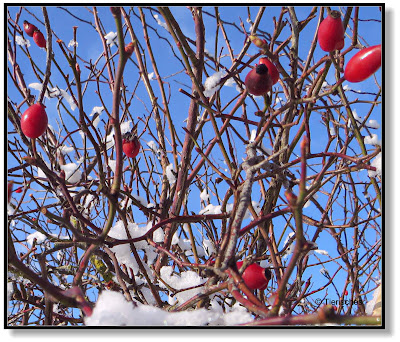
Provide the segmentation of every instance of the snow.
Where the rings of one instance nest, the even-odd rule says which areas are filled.
[[[178,244],[179,242],[179,236],[178,232],[175,232],[175,233],[172,238],[171,244],[174,245]]]
[[[304,204],[303,208],[305,208],[309,207],[312,202],[310,200],[308,201]],[[318,199],[318,195],[316,192],[312,197],[316,200]],[[305,187],[308,189],[309,189],[311,185],[309,186]]]
[[[31,234],[27,236],[27,243],[32,246],[33,244],[33,240],[36,239],[36,243],[39,244],[40,244],[46,240],[48,238],[43,233],[36,231],[36,232]]]
[[[131,267],[135,275],[138,272],[139,268],[137,263],[135,259],[131,253],[130,244],[123,244],[110,248],[114,252],[117,259],[120,264],[125,264],[129,270]],[[124,240],[128,238],[122,221],[118,221],[111,229],[108,235],[113,238],[118,239]],[[132,230],[132,225],[136,226],[138,225],[130,223],[128,226],[128,231],[131,232]]]
[[[92,123],[95,128],[97,128],[97,127],[100,122],[100,116],[105,107],[102,106],[94,106],[91,113],[89,116],[91,117],[95,115],[95,114],[99,114],[93,121]]]
[[[218,85],[224,74],[222,71],[218,71],[220,72],[217,72],[207,78],[204,84],[205,92],[204,90],[204,94],[206,97],[210,97],[215,94],[214,93],[220,89],[221,85]]]
[[[122,123],[121,124],[120,126],[121,134],[124,134],[131,131],[132,129],[132,121],[130,120]]]
[[[175,290],[184,290],[180,292],[176,293],[175,296],[179,304],[182,304],[193,297],[199,293],[203,292],[203,287],[199,287],[187,290],[184,289],[204,284],[208,280],[199,276],[196,272],[192,271],[185,271],[178,274],[173,274],[173,266],[165,266],[160,269],[160,276],[162,280]],[[166,288],[166,286],[160,281],[160,287]]]
[[[56,97],[61,95],[59,88],[56,87],[51,89],[48,87],[47,91],[45,92],[45,96],[48,100],[49,99],[53,97]],[[28,86],[28,87],[38,91],[40,92],[42,89],[42,84],[40,83],[30,83]]]
[[[227,75],[225,72],[221,71],[217,71],[212,75],[207,78],[204,84],[204,88],[205,88],[204,94],[206,97],[210,97],[214,95],[215,92],[219,90],[222,87],[219,83],[223,77]],[[224,82],[224,86],[228,86],[231,87],[236,86],[235,80],[231,77]],[[239,93],[242,90],[238,89]]]
[[[72,163],[67,163],[69,164],[61,165],[60,166],[61,170],[64,170],[65,174],[65,178],[68,182],[72,183],[76,183],[80,181],[82,173],[78,168],[79,168],[80,164]]]
[[[74,111],[77,107],[75,102],[72,96],[70,95],[65,91],[60,89],[61,94],[69,104],[72,111]]]
[[[224,86],[228,86],[231,87],[236,86],[236,83],[233,77],[230,78],[225,81]]]
[[[200,194],[200,199],[204,201],[205,202],[207,202],[209,199],[209,195],[207,191],[207,189],[204,189]]]
[[[114,146],[114,127],[106,137],[106,149],[109,149]],[[121,132],[122,135],[132,130],[132,121],[130,120],[120,124],[120,128]],[[98,108],[100,107],[96,107],[94,108]]]
[[[370,128],[376,129],[380,128],[380,125],[376,120],[372,120],[372,119],[368,121],[367,126]]]
[[[142,287],[140,290],[140,291],[143,295],[143,296],[148,304],[152,305],[156,305],[157,303],[150,289],[146,287]]]
[[[68,236],[61,235],[55,234],[48,234],[51,236],[57,239],[62,240],[68,240],[71,238]]]
[[[149,205],[146,199],[138,195],[132,194],[132,197],[136,199],[139,203],[145,207],[149,207],[147,206]]]
[[[154,152],[155,152],[155,154],[158,149],[156,143],[154,141],[150,141],[146,143],[149,148]]]
[[[363,120],[361,117],[360,118],[356,112],[356,110],[353,110],[352,113],[355,120],[358,124],[360,124],[364,121]],[[348,122],[348,127],[351,127],[352,123],[351,124],[351,120],[349,117]]]
[[[126,208],[124,207],[128,208],[132,205],[132,201],[131,199],[127,197],[128,198],[126,198],[119,203],[119,204],[121,208]]]
[[[114,129],[112,129],[110,133],[106,137],[106,148],[107,150],[113,147],[115,142],[114,141]]]
[[[367,302],[365,311],[367,315],[372,315],[375,305],[377,304],[378,298],[381,299],[381,293],[382,289],[380,284],[375,290],[373,294],[373,298],[369,301]]]
[[[90,115],[89,115],[90,117],[93,116],[98,113],[98,114],[102,114],[101,113],[104,109],[104,107],[102,106],[95,106],[95,108],[94,106]]]
[[[263,268],[268,268],[272,265],[271,264],[268,260],[264,259],[263,261],[262,259],[259,263],[259,265]]]
[[[112,32],[112,31],[110,32],[106,35],[104,37],[106,40],[106,44],[110,45],[110,47],[114,46],[116,38],[117,38],[117,32]]]
[[[159,149],[154,141],[150,141],[146,143],[147,145],[153,153],[157,158],[157,159],[161,160],[161,150]]]
[[[214,245],[211,241],[207,239],[203,239],[202,244],[202,246],[204,250],[204,254],[209,257],[212,253],[215,253],[215,249]],[[199,254],[201,254],[203,253],[199,253],[198,252],[199,256],[204,256]]]
[[[36,167],[37,173],[37,177],[47,179],[47,177],[43,170],[40,168]],[[46,162],[44,162],[47,167],[50,168],[51,168],[50,164]]]
[[[191,250],[192,248],[191,241],[189,239],[185,239],[179,238],[178,244],[180,248],[184,251]]]
[[[327,269],[324,267],[323,266],[320,270],[320,273],[325,276],[329,277],[329,273]]]
[[[170,164],[166,167],[166,173],[168,180],[171,185],[175,184],[176,180],[176,176],[173,171],[173,166],[174,165]]]
[[[343,86],[343,90],[346,91],[352,90],[351,89],[347,84]]]
[[[66,154],[70,153],[74,151],[74,149],[71,145],[71,147],[65,146],[67,145],[63,145],[59,147],[61,153]]]
[[[111,326],[128,325],[134,325],[134,317],[133,312],[134,308],[134,304],[126,301],[122,294],[117,292],[109,291],[103,291],[100,295],[97,302],[92,314],[90,317],[86,317],[85,321],[86,325],[90,326],[113,325]]]
[[[10,312],[9,309],[9,302],[11,301],[12,297],[12,296],[14,292],[13,282],[7,282],[7,305],[8,313]]]
[[[293,252],[294,248],[294,241],[292,241],[290,245],[285,252],[284,256],[287,256]],[[295,234],[294,232],[290,232],[286,238],[284,242],[283,246],[286,246],[289,242],[293,238]]]
[[[164,231],[161,229],[163,228],[160,228],[156,229],[153,233],[153,241],[157,243],[160,243],[164,241]]]
[[[22,36],[16,35],[15,40],[16,44],[22,46],[27,45],[25,46],[30,47],[30,45],[31,45],[29,40],[28,39],[24,39]]]
[[[381,153],[379,153],[373,160],[370,165],[376,168],[376,171],[368,170],[368,173],[369,177],[380,176],[382,175],[382,166]]]
[[[115,173],[116,167],[116,160],[109,159],[108,161],[108,165],[112,171],[114,173]]]
[[[216,206],[212,204],[208,204],[206,207],[201,210],[200,209],[199,215],[208,214],[218,214],[222,213],[221,209],[221,205],[218,205]],[[227,212],[230,212],[230,209],[229,211],[227,207]]]
[[[115,255],[119,263],[124,264],[129,268],[132,268],[134,275],[138,272],[139,268],[137,263],[134,257],[131,252],[130,243],[125,243],[127,244],[118,245],[111,248]],[[149,229],[151,228],[151,224],[147,224],[146,226],[139,226],[135,223],[132,222],[128,223],[127,229],[131,238],[141,237],[146,234]],[[116,239],[123,240],[128,239],[128,237],[122,220],[120,220],[112,227],[108,235]],[[136,249],[143,250],[146,254],[149,260],[150,265],[154,260],[157,255],[156,251],[153,247],[148,244],[146,240],[142,240],[134,243]],[[144,263],[145,268],[147,266],[147,270],[150,277],[152,277],[152,272],[149,267]]]
[[[157,24],[161,26],[167,30],[168,32],[168,27],[166,23],[162,21],[159,18],[158,14],[154,14],[153,16],[157,22]]]
[[[329,256],[329,253],[325,250],[315,249],[317,250],[312,251],[315,253],[327,256]]]
[[[266,153],[270,155],[273,153],[272,149],[265,147],[262,141],[261,141],[259,145],[258,145],[261,150]],[[251,137],[250,135],[249,143],[253,143],[255,141],[256,137],[256,133],[257,133],[256,129],[253,129],[251,132]]]
[[[205,215],[205,214],[209,215],[216,214],[221,214],[222,212],[222,207],[223,206],[219,205],[208,204],[208,205],[199,211],[199,215]],[[253,207],[257,214],[260,212],[261,208],[259,203],[255,201],[252,201],[252,203]],[[233,208],[233,204],[229,202],[226,206],[226,213],[230,213],[231,212]],[[249,210],[247,210],[243,218],[244,219],[252,218],[252,216]]]
[[[233,306],[231,312],[226,313],[223,317],[224,325],[231,326],[231,325],[242,324],[252,321],[252,317],[245,307],[241,306],[237,301]]]
[[[136,304],[128,302],[121,293],[107,290],[100,294],[92,313],[91,317],[85,317],[85,326],[179,326],[230,325],[240,324],[252,321],[252,316],[244,307],[237,303],[228,312],[224,314],[217,303],[208,310],[204,308],[189,311],[175,312],[168,312],[156,307],[135,302]],[[142,289],[142,292],[145,297],[150,297],[149,290]]]
[[[377,134],[371,134],[371,136],[365,136],[364,141],[365,144],[373,145],[377,145],[381,146],[381,142],[378,137]]]
[[[95,199],[94,195],[90,194],[88,194],[85,198],[83,203],[83,207],[85,208],[82,214],[87,218],[89,218],[90,215],[95,206]]]
[[[376,129],[380,128],[380,124],[375,120],[372,119],[365,123],[365,127],[371,128],[372,129]],[[356,113],[356,109],[352,111],[355,121],[359,124],[361,124],[364,120],[364,118],[362,118]],[[351,121],[349,117],[348,122],[348,127],[351,127]]]
[[[74,47],[74,46],[78,47],[78,42],[74,40],[70,40],[69,44],[68,42],[68,47]]]
[[[65,90],[60,89],[57,87],[53,87],[55,88],[47,88],[47,90],[45,93],[45,97],[49,99],[54,97],[63,96],[65,100],[69,103],[71,110],[74,111],[77,107],[75,102],[72,96],[68,94]],[[42,84],[40,83],[31,83],[27,86],[29,87],[40,92],[42,89]]]
[[[153,247],[152,246],[148,246],[145,251],[146,252],[147,260],[147,265],[152,265],[155,261],[159,254],[157,250]]]

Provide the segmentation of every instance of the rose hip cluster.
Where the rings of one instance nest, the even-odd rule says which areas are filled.
[[[48,124],[48,118],[47,114],[45,110],[45,106],[41,103],[37,103],[30,106],[23,114],[21,118],[21,129],[25,136],[34,139],[40,137],[46,131]],[[25,20],[23,24],[24,30],[27,35],[33,38],[34,41],[39,47],[44,48],[46,47],[46,40],[43,35],[38,28],[34,25]]]
[[[381,45],[379,44],[361,50],[352,57],[347,64],[344,71],[344,79],[352,83],[364,81],[376,72],[381,66]],[[279,79],[279,73],[275,65],[268,58],[261,58],[259,62],[247,75],[244,82],[247,90],[250,94],[257,96],[263,95],[271,91],[272,87]],[[344,45],[344,40],[345,30],[341,18],[340,12],[334,10],[329,12],[328,16],[320,23],[318,31],[318,41],[322,50],[326,52],[331,52],[343,49]],[[264,41],[252,36],[252,41],[256,46],[260,47],[264,45]]]
[[[356,53],[349,61],[346,66],[344,72],[344,78],[349,82],[355,83],[363,81],[375,73],[381,66],[381,44],[365,48]],[[344,34],[345,32],[339,11],[331,11],[325,19],[321,23],[318,32],[318,41],[321,49],[327,52],[331,52],[335,50],[341,50],[344,46]]]
[[[41,48],[45,48],[46,46],[46,40],[42,32],[34,25],[25,20],[23,24],[24,28],[24,30],[28,36],[33,37],[33,39],[37,46],[39,46]]]

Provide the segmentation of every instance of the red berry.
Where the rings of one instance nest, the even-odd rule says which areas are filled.
[[[243,279],[247,287],[251,290],[258,289],[263,290],[266,288],[271,277],[271,273],[269,269],[264,268],[255,263],[248,266],[244,271],[242,275],[242,279]],[[238,261],[237,266],[238,270],[242,267],[243,261]]]
[[[33,37],[33,34],[35,30],[38,30],[36,26],[32,24],[25,20],[23,23],[24,30],[28,36]]]
[[[329,52],[342,49],[344,45],[344,33],[345,33],[342,21],[340,15],[340,11],[332,11],[321,23],[318,30],[318,41],[320,46],[323,51]]]
[[[345,289],[344,295],[347,296],[348,295],[348,291],[346,290]]]
[[[133,158],[137,156],[139,152],[140,147],[140,143],[139,140],[135,134],[130,132],[128,132],[124,134],[123,139],[123,150],[127,157]]]
[[[23,188],[21,187],[18,188],[14,191],[17,193],[21,193]]]
[[[245,79],[245,84],[247,89],[249,93],[257,96],[262,95],[266,93],[272,89],[273,83],[268,71],[268,67],[264,64],[259,64],[250,71],[247,75]]]
[[[21,118],[21,128],[23,133],[29,138],[37,138],[43,134],[46,131],[48,123],[48,118],[45,110],[45,106],[40,103],[36,103],[28,108],[23,114]]]
[[[134,50],[134,43],[133,42],[129,43],[129,44],[125,46],[125,52],[128,58],[129,57],[132,55],[132,54]]]
[[[381,45],[375,45],[361,50],[358,52],[350,59],[345,68],[344,75],[345,79],[350,82],[360,82],[366,79],[376,72],[381,66]]]
[[[279,73],[277,69],[273,63],[267,58],[263,57],[265,58],[260,58],[259,63],[259,64],[263,64],[267,66],[268,70],[268,72],[272,80],[272,84],[276,84],[278,81],[279,77]]]
[[[35,42],[39,47],[44,48],[46,47],[46,39],[45,39],[43,34],[38,30],[35,30],[33,34],[33,39]]]

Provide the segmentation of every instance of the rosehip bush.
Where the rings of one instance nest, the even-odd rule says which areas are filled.
[[[128,6],[36,6],[7,4],[7,83],[7,244],[7,326],[143,326],[186,325],[191,326],[284,325],[381,325],[382,253],[382,82],[381,53],[382,14],[376,5],[355,7],[289,6]]]

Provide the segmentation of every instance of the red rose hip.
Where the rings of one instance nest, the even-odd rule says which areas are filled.
[[[122,146],[124,152],[127,156],[128,157],[133,158],[137,156],[139,152],[140,148],[140,144],[139,140],[135,134],[131,132],[128,132],[123,135]]]
[[[340,15],[340,11],[332,11],[321,23],[318,30],[318,41],[321,49],[327,52],[330,52],[334,50],[341,50],[344,46],[344,33],[345,33],[342,21]]]
[[[252,290],[258,289],[263,290],[267,287],[268,283],[271,278],[271,274],[270,270],[262,267],[255,263],[248,265],[242,274],[242,278],[249,289]],[[238,261],[237,266],[238,270],[242,267],[243,261]]]
[[[355,83],[363,81],[368,78],[378,70],[381,66],[381,45],[375,45],[361,50],[354,55],[345,66],[344,76],[347,81]]]
[[[33,34],[33,39],[34,41],[39,47],[44,48],[46,47],[46,39],[45,39],[43,34],[38,30],[35,30]]]
[[[45,110],[45,106],[40,103],[36,103],[28,108],[23,114],[21,118],[21,128],[23,133],[29,138],[37,138],[43,134],[46,130],[48,125],[48,118]]]
[[[134,43],[132,42],[128,44],[127,44],[124,49],[127,56],[128,57],[130,57],[132,54],[134,50]]]
[[[28,36],[33,37],[34,31],[37,30],[38,30],[36,26],[32,24],[25,20],[23,23],[23,26],[24,30]]]
[[[247,75],[245,79],[245,84],[247,89],[250,94],[258,96],[265,94],[272,89],[272,84],[273,86],[272,80],[268,71],[268,67],[264,64],[259,64],[251,70]]]

